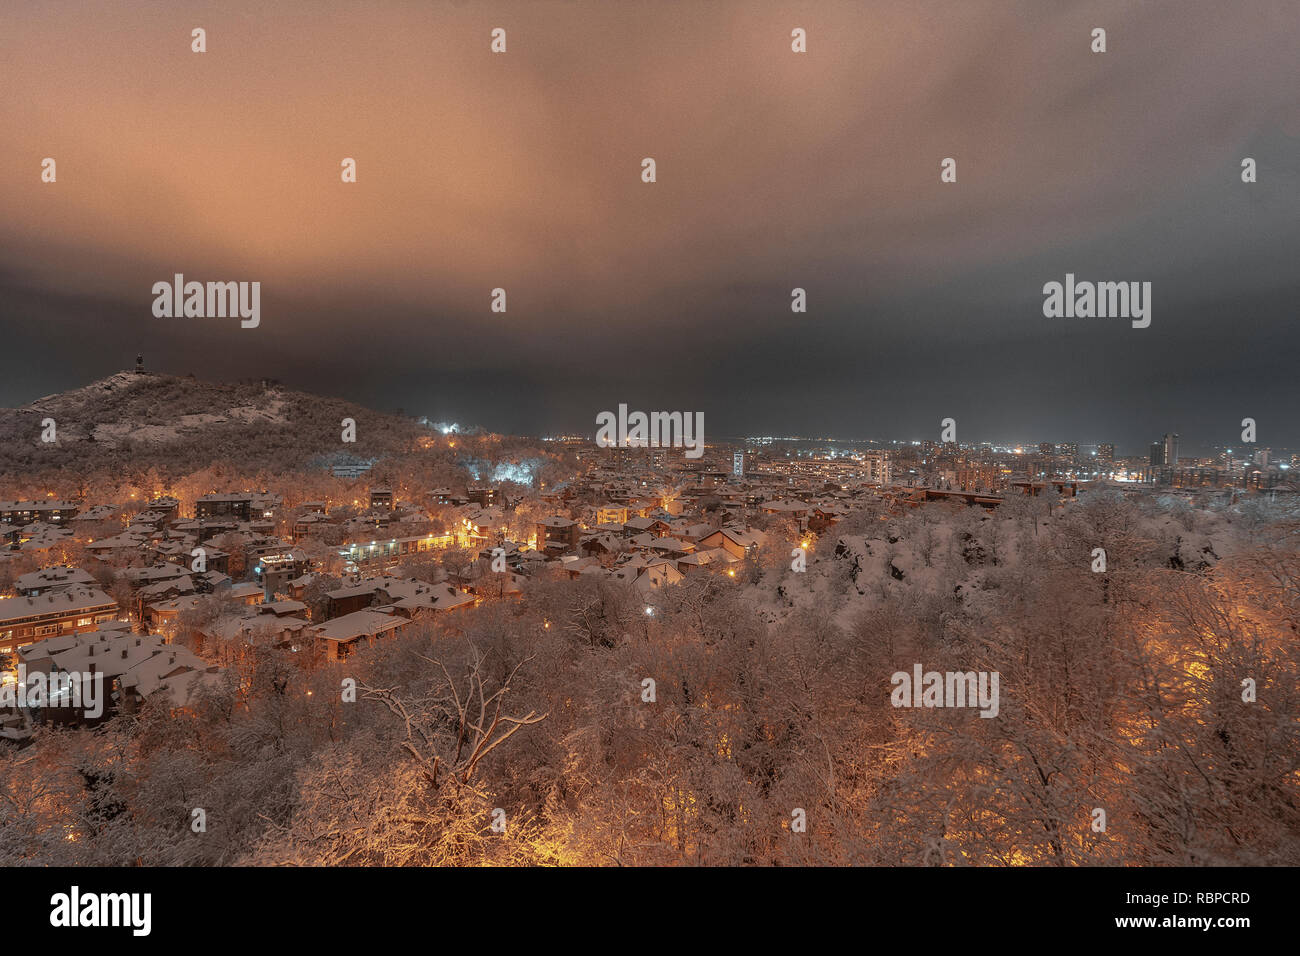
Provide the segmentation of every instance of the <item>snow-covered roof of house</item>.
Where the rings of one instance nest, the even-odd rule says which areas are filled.
[[[405,618],[370,609],[363,609],[311,627],[312,635],[325,640],[346,643],[365,637],[373,636],[398,630],[408,625],[409,621]]]
[[[542,525],[549,528],[568,528],[573,526],[577,523],[571,519],[559,516],[550,516],[539,521],[538,524]]]
[[[97,588],[75,586],[46,592],[34,597],[21,596],[0,600],[0,621],[12,620],[53,613],[66,614],[97,607],[117,607],[116,602],[107,594]]]
[[[69,566],[59,566],[42,569],[19,576],[14,582],[14,589],[19,591],[76,585],[91,585],[94,581],[93,575],[81,569]]]

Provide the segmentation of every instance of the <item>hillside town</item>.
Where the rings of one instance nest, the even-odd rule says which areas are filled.
[[[1080,459],[1077,444],[1045,443],[1031,450],[925,442],[867,450],[763,439],[711,447],[707,459],[690,461],[669,449],[595,448],[584,438],[541,442],[545,455],[561,449],[576,466],[563,480],[412,488],[365,484],[369,473],[329,477],[337,496],[301,501],[293,485],[261,490],[215,489],[186,501],[162,492],[128,503],[100,499],[0,501],[0,667],[8,684],[40,674],[90,671],[110,682],[109,706],[93,716],[64,708],[57,719],[93,723],[135,710],[148,697],[181,709],[253,647],[287,648],[309,667],[334,663],[434,617],[462,614],[482,601],[517,598],[534,580],[596,580],[623,587],[653,616],[659,592],[701,575],[753,580],[758,560],[801,560],[816,551],[846,516],[878,518],[943,504],[989,512],[1015,501],[1049,516],[1092,488],[1137,495],[1162,492],[1206,505],[1264,493],[1294,495],[1287,462],[1267,464],[1267,451],[1254,459],[1178,460],[1175,435],[1153,445],[1151,460],[1115,460],[1113,445]],[[7,740],[25,741],[41,710],[9,706],[1,719]]]

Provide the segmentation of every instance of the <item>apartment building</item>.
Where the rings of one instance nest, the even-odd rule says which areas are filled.
[[[254,495],[250,493],[231,493],[227,494],[211,494],[202,496],[196,500],[195,518],[202,521],[219,520],[249,521],[252,516],[252,507]]]
[[[0,501],[0,522],[16,525],[25,525],[37,522],[59,523],[70,520],[78,514],[79,507],[76,503],[52,499],[36,501]]]
[[[51,637],[94,630],[104,623],[118,619],[120,606],[107,594],[97,588],[87,587],[70,587],[53,590],[34,596],[22,596],[0,600],[0,655],[10,655],[19,648]]]

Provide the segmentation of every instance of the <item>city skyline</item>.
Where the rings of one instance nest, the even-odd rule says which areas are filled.
[[[1168,430],[1147,440],[1138,439],[1130,445],[1109,439],[1083,440],[1046,435],[1009,439],[1005,434],[964,436],[954,442],[961,447],[983,447],[1011,453],[1018,449],[1027,454],[1034,453],[1042,443],[1077,446],[1080,451],[1112,446],[1115,459],[1146,457],[1149,449],[1172,433],[1179,441],[1180,458],[1207,458],[1236,450],[1237,457],[1250,460],[1260,451],[1270,451],[1275,458],[1288,456],[1294,448],[1285,444],[1241,441],[1240,422],[1235,431],[1228,426],[1219,440],[1209,435],[1190,435]],[[720,434],[708,432],[705,444],[767,441],[889,446],[929,443],[944,444],[941,439],[914,434],[873,436],[869,435],[787,434],[755,433]],[[594,426],[555,430],[540,429],[534,432],[498,432],[471,418],[462,422],[452,422],[405,408],[389,409],[374,407],[372,411],[409,417],[425,423],[432,430],[449,429],[484,432],[545,440],[573,437],[592,439],[596,431]],[[62,394],[57,392],[37,396],[15,407],[19,409]],[[354,395],[330,394],[331,398],[364,403]],[[91,382],[73,383],[69,391],[95,384]],[[278,387],[291,387],[289,383],[267,378]],[[169,376],[192,378],[164,372]],[[120,369],[123,374],[132,370]]]

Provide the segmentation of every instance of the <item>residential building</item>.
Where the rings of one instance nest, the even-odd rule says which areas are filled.
[[[35,596],[22,596],[0,600],[0,655],[11,654],[21,647],[55,636],[94,630],[104,623],[116,620],[121,612],[118,603],[98,588],[76,586],[49,591]]]

